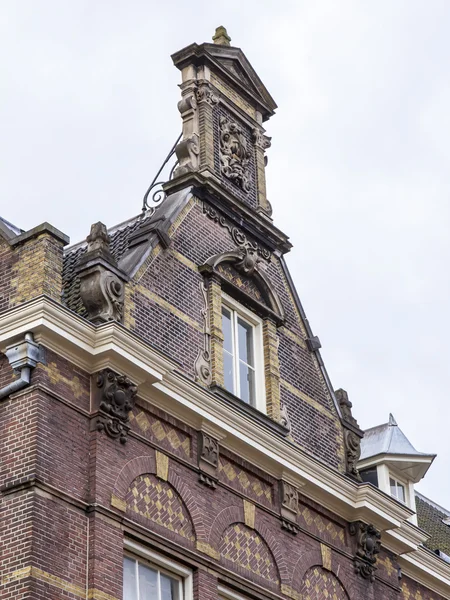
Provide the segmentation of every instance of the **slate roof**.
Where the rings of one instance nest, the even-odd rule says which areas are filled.
[[[428,456],[428,454],[419,452],[416,450],[398,426],[394,418],[391,414],[387,423],[365,430],[363,438],[361,442],[361,455],[360,460],[362,460],[382,454],[415,456],[422,457]]]
[[[83,242],[66,249],[63,260],[63,295],[62,299],[67,307],[84,317],[87,315],[86,311],[81,301],[79,293],[80,287],[80,280],[74,273],[76,265],[87,249],[87,243]],[[143,222],[146,218],[141,214],[125,222],[109,229],[108,232],[110,236],[110,249],[114,258],[118,261],[128,249],[128,241],[130,237]]]
[[[443,522],[447,519],[450,523],[450,512],[436,504],[424,496],[416,492],[416,508],[418,523],[419,527],[430,534],[430,538],[425,542],[425,546],[434,552],[439,550],[450,557],[450,525]]]

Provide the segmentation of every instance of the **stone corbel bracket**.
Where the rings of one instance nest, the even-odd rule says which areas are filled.
[[[88,243],[87,251],[80,260],[76,268],[76,272],[80,280],[80,297],[88,314],[87,318],[95,324],[99,324],[115,320],[121,322],[123,317],[124,295],[124,285],[128,280],[128,276],[118,268],[115,260],[111,254],[109,246],[110,239],[105,225],[100,222],[91,226],[91,233],[86,239]]]
[[[280,494],[281,512],[280,510],[281,518],[281,527],[291,534],[296,535],[299,528],[297,524],[298,504],[298,489],[291,484],[283,480],[280,480]]]
[[[199,430],[198,439],[198,456],[199,478],[200,483],[214,489],[216,486],[218,479],[219,451],[219,445],[218,440],[213,437],[209,434]]]
[[[357,521],[350,524],[349,529],[350,535],[355,536],[357,545],[354,561],[354,572],[371,581],[375,582],[375,576],[377,557],[380,551],[381,541],[381,533],[372,525],[363,523],[362,521]]]
[[[92,385],[93,407],[96,412],[95,427],[96,431],[103,431],[110,437],[114,439],[119,439],[121,443],[126,443],[128,434],[130,428],[128,424],[130,413],[134,407],[137,388],[128,377],[116,373],[109,369],[104,369],[93,376],[94,380]]]

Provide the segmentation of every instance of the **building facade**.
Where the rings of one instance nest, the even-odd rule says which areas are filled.
[[[182,135],[174,147],[175,166],[162,191],[148,190],[141,215],[108,230],[101,222],[93,225],[85,242],[68,248],[68,237],[47,223],[25,232],[0,219],[0,490],[2,506],[2,599],[195,600],[291,599],[296,600],[437,600],[450,597],[450,564],[426,545],[429,535],[417,526],[414,503],[361,478],[358,467],[362,435],[345,390],[333,390],[320,354],[320,341],[313,334],[283,258],[291,246],[287,236],[275,226],[265,184],[266,150],[271,146],[263,125],[275,112],[275,102],[240,49],[232,46],[226,30],[218,28],[211,44],[193,44],[172,55],[180,73]],[[363,472],[393,460],[392,455],[370,462],[368,453],[361,464]]]

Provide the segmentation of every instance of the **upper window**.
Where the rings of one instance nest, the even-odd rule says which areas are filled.
[[[222,305],[222,330],[224,338],[223,347],[224,382],[225,388],[245,402],[261,410],[265,410],[262,353],[262,325],[260,319],[230,298],[225,296]]]
[[[390,486],[390,490],[391,496],[403,503],[406,503],[405,486],[397,480],[391,477],[389,478]]]

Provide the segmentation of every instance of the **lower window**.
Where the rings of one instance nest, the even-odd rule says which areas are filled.
[[[123,563],[123,600],[192,600],[192,571],[184,566],[177,563],[162,555],[156,553],[137,543],[126,540],[125,545],[126,551],[138,555],[138,557],[126,554]]]

